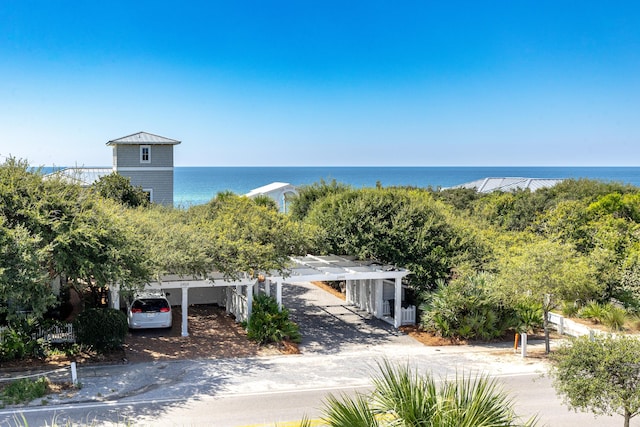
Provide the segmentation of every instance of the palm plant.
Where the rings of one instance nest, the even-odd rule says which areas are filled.
[[[375,387],[371,395],[358,395],[354,398],[344,395],[338,398],[330,394],[325,404],[325,420],[331,427],[366,427],[399,426],[426,427],[463,427],[536,425],[535,417],[522,424],[513,411],[513,402],[499,387],[495,380],[490,379],[486,376],[478,376],[473,378],[457,377],[455,381],[446,381],[438,388],[435,381],[431,375],[420,375],[406,366],[394,367],[387,360],[379,366],[380,374],[372,379]]]

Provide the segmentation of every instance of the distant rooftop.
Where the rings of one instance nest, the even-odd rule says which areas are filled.
[[[108,140],[107,145],[111,146],[116,145],[132,145],[147,144],[170,145],[176,145],[181,143],[181,141],[176,140],[145,132],[140,132],[109,141]]]
[[[286,190],[295,191],[295,187],[289,183],[277,182],[271,183],[252,190],[245,195],[251,198],[260,195],[264,195],[272,192],[278,190]]]
[[[68,167],[45,175],[45,178],[52,177],[57,177],[71,184],[77,184],[86,187],[90,186],[99,179],[104,176],[109,175],[114,172],[113,168],[101,167],[90,167],[86,168],[82,167]]]
[[[453,189],[459,188],[474,189],[480,193],[488,193],[496,191],[500,191],[505,192],[528,189],[533,192],[541,188],[550,188],[560,183],[564,179],[546,178],[535,178],[513,177],[490,177],[454,186],[448,188]]]

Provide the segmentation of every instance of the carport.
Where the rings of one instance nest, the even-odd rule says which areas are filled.
[[[253,297],[259,290],[258,286],[266,281],[263,276],[253,278],[247,275],[235,280],[226,279],[222,273],[211,273],[205,278],[187,278],[177,275],[164,275],[159,281],[150,283],[145,286],[145,290],[159,290],[165,292],[171,290],[179,289],[181,294],[180,303],[182,315],[181,324],[181,336],[188,337],[188,310],[189,304],[201,304],[205,302],[201,299],[189,302],[189,290],[212,290],[219,289],[223,292],[221,297],[206,302],[214,302],[225,307],[227,312],[234,314],[238,322],[246,320],[250,317]],[[119,286],[115,285],[110,287],[112,308],[120,309],[120,297]],[[280,307],[281,305],[282,297],[281,282],[274,282],[276,289],[276,298]],[[264,292],[270,295],[272,286],[270,282],[262,288]]]
[[[309,255],[302,257],[291,257],[294,264],[288,271],[289,275],[285,277],[271,278],[284,283],[293,283],[303,281],[344,281],[346,285],[346,301],[354,305],[370,314],[391,324],[396,328],[406,324],[415,324],[416,312],[415,306],[403,307],[404,293],[404,286],[401,280],[411,272],[395,266],[382,264],[371,260],[358,260],[349,257],[332,255],[328,256],[320,256]]]
[[[403,295],[402,279],[411,272],[404,269],[371,261],[362,261],[340,256],[320,256],[308,255],[303,257],[291,257],[291,267],[282,274],[270,273],[255,275],[242,274],[239,279],[233,280],[226,279],[221,273],[211,273],[205,278],[186,278],[182,276],[172,275],[163,276],[160,281],[147,284],[145,288],[151,290],[165,290],[181,289],[182,326],[181,336],[188,336],[189,289],[209,289],[224,288],[224,295],[216,303],[225,306],[227,312],[235,315],[237,322],[247,320],[251,317],[253,295],[261,292],[270,295],[275,291],[275,299],[282,308],[282,284],[304,281],[346,281],[346,301],[391,324],[398,328],[401,324],[415,324],[415,307],[402,307]],[[119,287],[114,285],[110,287],[112,307],[119,309],[120,305]],[[191,301],[193,305],[203,301]]]

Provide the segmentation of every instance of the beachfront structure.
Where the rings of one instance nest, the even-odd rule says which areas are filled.
[[[144,132],[140,132],[109,141],[107,145],[113,147],[113,170],[124,177],[128,177],[132,185],[141,187],[149,196],[151,202],[169,206],[173,206],[174,171],[173,147],[182,142],[176,140]]]
[[[276,182],[251,190],[246,196],[250,198],[254,198],[260,196],[266,196],[274,200],[276,203],[280,212],[286,213],[288,210],[288,205],[290,197],[298,195],[296,187],[288,183]]]
[[[106,144],[113,147],[113,167],[71,167],[58,170],[48,175],[59,177],[71,183],[88,187],[101,178],[114,172],[128,178],[133,186],[140,187],[148,194],[151,202],[169,206],[173,206],[174,173],[173,158],[173,146],[182,143],[179,141],[145,132],[140,132],[109,141]]]
[[[512,177],[490,177],[454,186],[448,188],[453,189],[461,188],[468,189],[474,189],[480,193],[490,193],[496,191],[508,192],[527,189],[531,191],[535,191],[541,188],[550,188],[560,183],[564,179],[546,178],[534,178]]]

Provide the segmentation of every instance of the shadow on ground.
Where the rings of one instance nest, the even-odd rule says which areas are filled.
[[[302,337],[300,348],[303,353],[336,353],[350,346],[357,345],[366,345],[373,346],[388,343],[401,334],[391,325],[379,319],[375,318],[335,297],[327,292],[307,283],[287,284],[283,294],[283,302],[289,311],[292,320],[299,324]]]

